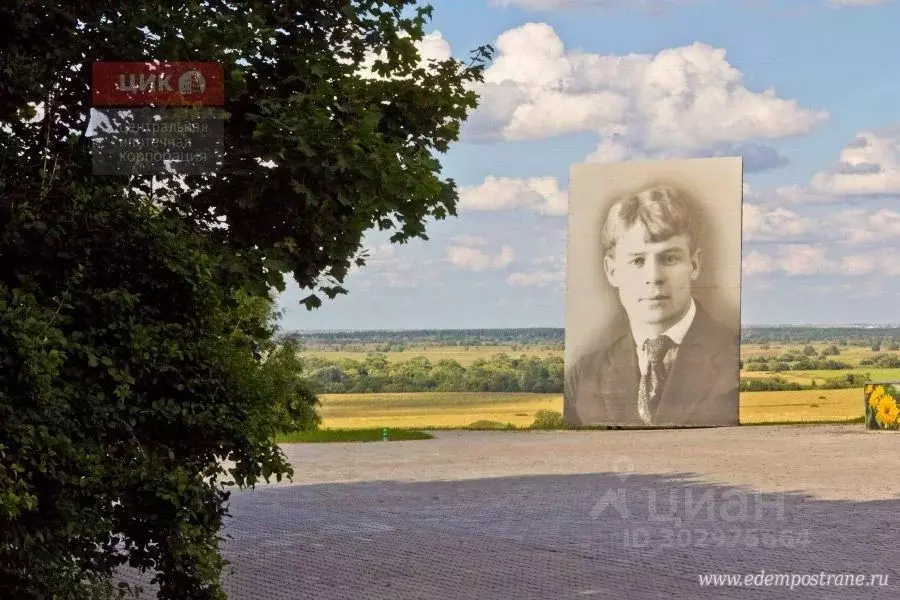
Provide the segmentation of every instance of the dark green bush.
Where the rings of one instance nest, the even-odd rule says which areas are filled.
[[[536,412],[534,421],[529,428],[536,429],[561,429],[565,428],[563,416],[560,412],[556,411],[542,409]]]

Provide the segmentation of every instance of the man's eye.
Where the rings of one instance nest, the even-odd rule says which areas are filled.
[[[630,263],[636,266],[641,266],[645,263],[643,258],[634,258]]]
[[[678,257],[673,255],[669,255],[669,256],[664,257],[664,263],[668,265],[676,264],[678,261]]]

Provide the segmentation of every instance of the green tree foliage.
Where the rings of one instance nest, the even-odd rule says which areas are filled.
[[[781,377],[772,377],[770,378],[755,378],[741,379],[739,388],[741,392],[785,391],[801,390],[805,388],[796,382],[789,382]]]
[[[156,3],[132,0],[113,3],[12,0],[0,4],[0,365],[0,598],[101,598],[99,585],[118,564],[157,569],[161,598],[175,600],[224,598],[217,579],[223,563],[216,546],[228,496],[221,475],[242,487],[292,473],[273,438],[278,431],[315,426],[313,393],[298,380],[295,348],[270,346],[265,302],[272,287],[282,291],[288,271],[308,294],[302,301],[309,309],[338,294],[349,267],[365,263],[359,246],[364,232],[374,227],[392,231],[395,243],[425,236],[426,220],[455,214],[456,184],[441,177],[437,154],[458,138],[459,125],[478,100],[470,85],[479,80],[490,49],[478,49],[468,65],[450,59],[422,69],[415,46],[431,11],[410,0],[341,0]],[[92,63],[99,61],[149,61],[212,60],[225,66],[225,155],[218,173],[152,180],[92,176],[88,131]],[[370,51],[382,56],[372,65],[379,78],[359,75]],[[235,465],[225,474],[223,459]]]
[[[512,392],[563,393],[564,358],[558,356],[542,358],[528,357],[511,358],[500,352],[488,360],[478,359],[467,368],[450,359],[445,359],[433,364],[425,357],[415,357],[406,361],[388,362],[383,354],[372,353],[363,361],[344,359],[335,361],[316,357],[302,358],[303,368],[317,393],[429,392]]]
[[[849,373],[839,377],[826,378],[823,384],[819,385],[819,389],[844,389],[858,387],[863,385],[868,382],[873,381],[869,373],[861,374]]]
[[[860,366],[874,366],[880,368],[900,368],[900,357],[892,354],[880,354],[860,360]]]
[[[562,357],[527,357],[511,358],[501,353],[486,360],[476,360],[468,369],[451,359],[443,359],[434,364],[421,356],[408,361],[389,362],[384,354],[370,353],[363,362],[350,359],[330,360],[318,357],[303,357],[299,368],[308,375],[308,381],[317,393],[385,393],[408,392],[478,392],[563,393],[564,363]],[[749,392],[762,391],[787,391],[809,389],[838,389],[850,387],[861,381],[868,381],[868,377],[849,373],[843,376],[827,378],[821,383],[806,385],[788,381],[782,377],[747,378],[741,379],[740,390]],[[755,357],[748,360],[745,370],[752,372],[806,370],[844,370],[853,368],[847,364],[832,360],[809,359],[790,365],[775,363],[769,364],[766,357]],[[883,367],[900,366],[894,355],[882,355],[875,366]]]
[[[134,566],[158,566],[163,572],[161,587],[172,597],[205,597],[199,582],[213,580],[221,565],[216,544],[227,492],[212,484],[224,457],[236,462],[235,482],[246,486],[272,474],[291,474],[289,466],[270,440],[278,430],[275,401],[253,353],[258,339],[250,323],[238,321],[233,298],[221,282],[228,279],[226,262],[204,236],[148,210],[140,201],[123,202],[121,192],[111,188],[72,198],[39,204],[8,222],[1,243],[5,272],[0,287],[0,361],[5,365],[0,375],[0,438],[4,442],[3,471],[13,474],[6,510],[0,518],[0,585],[9,597],[90,598],[94,591],[79,588],[89,575],[106,572],[120,561],[115,547],[122,540]]]
[[[817,358],[800,353],[788,353],[779,357],[765,356],[748,357],[743,369],[748,372],[754,372],[771,371],[776,372],[795,371],[830,370],[844,370],[853,368],[851,364],[833,359]],[[828,351],[828,355],[833,354]]]
[[[859,374],[849,373],[842,376],[825,378],[821,384],[815,379],[811,380],[810,385],[804,385],[796,382],[788,381],[782,377],[754,378],[745,378],[740,380],[740,392],[749,392],[792,391],[798,390],[825,389],[843,389],[857,387],[872,380],[869,374]]]
[[[543,409],[536,412],[535,419],[530,428],[535,429],[561,429],[565,428],[563,416],[560,412]]]
[[[251,380],[260,386],[259,395],[268,398],[275,410],[278,433],[291,433],[299,431],[311,431],[317,429],[322,420],[315,409],[318,400],[311,385],[304,376],[304,369],[298,344],[290,339],[278,344],[273,337],[277,330],[277,321],[282,315],[276,308],[275,299],[270,296],[254,296],[240,288],[231,297],[238,305],[231,317],[236,321],[230,335],[233,341],[251,348],[257,363]]]
[[[769,344],[778,344],[791,343],[796,344],[833,343],[841,347],[853,346],[862,347],[869,347],[874,343],[881,344],[882,340],[898,336],[898,327],[877,327],[869,326],[847,327],[773,326],[771,327],[747,327],[742,330],[741,339],[742,344],[761,344],[764,349],[768,349]]]

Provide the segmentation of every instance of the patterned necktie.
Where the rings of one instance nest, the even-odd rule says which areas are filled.
[[[667,352],[673,343],[668,336],[663,335],[647,340],[644,344],[644,349],[648,358],[648,365],[646,371],[641,378],[639,389],[639,414],[646,425],[653,425],[654,416],[659,403],[665,386],[667,375],[664,359]]]

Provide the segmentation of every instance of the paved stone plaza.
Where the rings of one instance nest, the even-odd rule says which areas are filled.
[[[399,599],[446,600],[539,599],[776,598],[813,599],[900,598],[900,438],[890,433],[867,433],[859,426],[801,426],[669,431],[526,432],[439,432],[435,440],[385,443],[285,445],[296,472],[293,482],[258,486],[254,491],[233,492],[223,553],[231,562],[222,579],[232,600],[286,599]],[[761,574],[865,576],[865,587],[805,586],[702,587],[700,574]],[[869,586],[871,575],[888,575],[887,585]],[[143,578],[130,572],[124,578],[134,582]]]

